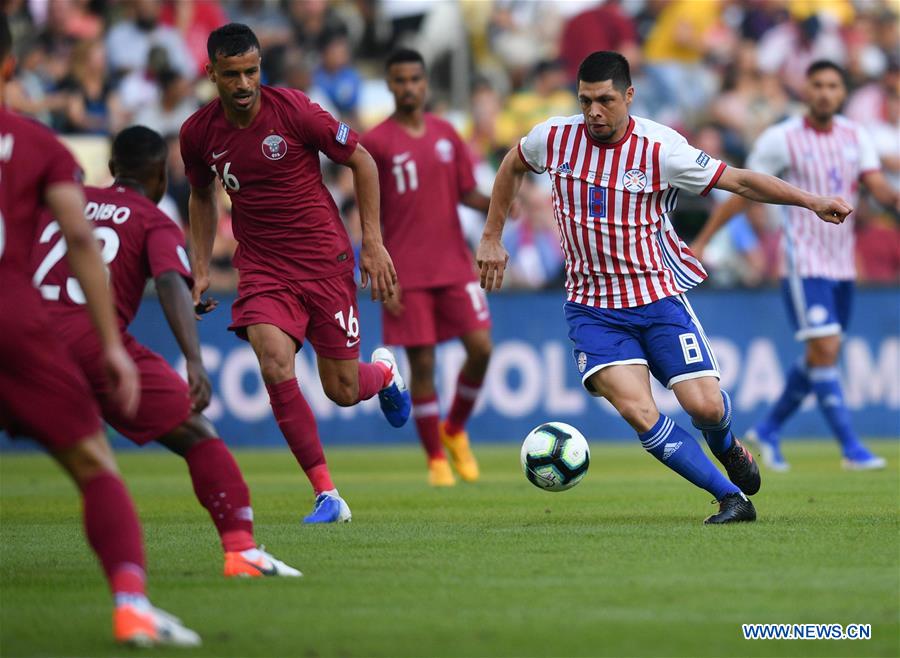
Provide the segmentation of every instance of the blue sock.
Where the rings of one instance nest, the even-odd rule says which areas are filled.
[[[786,421],[799,407],[812,387],[805,363],[801,360],[794,364],[788,372],[784,390],[766,418],[760,424],[757,429],[761,435],[767,435],[778,431]]]
[[[730,397],[726,391],[722,390],[721,393],[724,405],[724,414],[722,419],[717,423],[710,425],[698,424],[697,422],[693,422],[694,427],[701,430],[707,443],[714,455],[719,456],[725,453],[733,444],[733,435],[731,430],[732,408]]]
[[[728,480],[709,459],[695,439],[666,416],[661,414],[656,424],[648,431],[638,435],[644,448],[652,455],[668,467],[695,485],[711,493],[719,501],[727,494],[740,492],[739,488]]]
[[[808,372],[812,387],[816,395],[820,409],[832,431],[840,443],[845,457],[861,445],[859,439],[851,424],[850,412],[845,404],[842,387],[840,382],[838,368],[834,367],[823,367],[809,368]]]

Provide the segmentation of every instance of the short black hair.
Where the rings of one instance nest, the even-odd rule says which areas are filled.
[[[822,59],[812,62],[807,68],[805,74],[808,79],[817,73],[824,70],[833,70],[840,76],[845,86],[847,85],[846,73],[843,68],[832,60]]]
[[[415,50],[407,48],[402,48],[394,51],[387,57],[385,64],[385,71],[389,70],[392,65],[404,63],[419,63],[425,69],[425,62],[421,53]]]
[[[210,62],[214,63],[218,56],[229,57],[240,55],[254,49],[261,50],[259,42],[251,28],[246,25],[238,23],[229,23],[211,32],[207,41],[207,51]]]
[[[112,145],[111,162],[115,168],[117,176],[129,176],[140,180],[151,174],[155,166],[166,160],[168,153],[168,145],[161,135],[152,129],[139,125],[126,128],[117,134]]]
[[[611,80],[614,87],[623,94],[632,84],[629,64],[626,58],[619,53],[610,51],[597,51],[587,56],[579,66],[577,80],[590,83]]]
[[[11,53],[12,47],[12,39],[7,16],[4,12],[0,12],[0,62]]]

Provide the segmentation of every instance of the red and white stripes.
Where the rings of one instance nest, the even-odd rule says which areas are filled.
[[[817,194],[841,197],[854,207],[858,200],[858,186],[860,175],[871,166],[861,149],[858,127],[842,117],[835,117],[831,131],[819,131],[800,117],[783,123],[783,133],[790,161],[786,177],[791,184]],[[822,222],[811,210],[790,206],[784,209],[785,222],[784,245],[787,276],[819,277],[837,280],[853,280],[856,275],[854,252],[854,217],[852,213],[840,226]]]
[[[649,121],[632,118],[625,136],[615,144],[600,143],[591,139],[580,116],[552,119],[534,130],[520,145],[519,153],[524,162],[535,171],[549,171],[551,178],[553,207],[566,260],[567,300],[586,305],[610,308],[635,307],[684,292],[703,280],[706,275],[701,265],[674,231],[666,215],[675,208],[678,191],[665,174],[666,149],[676,142],[684,141],[676,132]],[[712,161],[697,192],[718,176],[717,161]],[[531,143],[542,126],[546,141],[538,145]]]

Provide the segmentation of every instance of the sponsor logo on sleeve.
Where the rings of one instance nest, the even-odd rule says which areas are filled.
[[[335,139],[337,142],[343,145],[346,145],[348,140],[350,130],[348,125],[344,122],[340,122],[338,128]]]
[[[696,163],[701,167],[706,167],[710,160],[710,156],[704,152],[702,150],[696,159]]]

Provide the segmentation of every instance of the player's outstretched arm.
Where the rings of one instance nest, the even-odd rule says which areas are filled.
[[[355,151],[345,163],[353,172],[354,184],[360,216],[362,235],[360,262],[361,283],[363,288],[367,287],[371,280],[371,296],[373,300],[383,301],[393,296],[397,278],[391,257],[384,246],[380,226],[380,196],[377,167],[371,155],[362,145],[357,145]]]
[[[189,201],[189,220],[191,239],[191,262],[194,279],[193,300],[195,308],[212,309],[207,307],[212,300],[201,301],[202,296],[209,286],[209,269],[214,241],[217,229],[218,212],[216,200],[215,179],[206,187],[197,187],[191,186]]]
[[[883,206],[887,208],[892,209],[896,212],[900,212],[900,190],[895,189],[880,170],[874,170],[863,173],[861,177],[861,181],[876,200]]]
[[[85,198],[81,187],[73,183],[60,183],[48,186],[44,201],[56,218],[67,244],[67,258],[72,271],[82,288],[92,320],[101,338],[107,370],[113,390],[114,399],[126,414],[132,415],[136,412],[139,399],[139,384],[136,368],[123,347],[104,267],[97,242],[84,215]]]
[[[170,328],[185,358],[192,408],[198,413],[208,406],[211,394],[211,386],[208,375],[202,363],[200,347],[191,294],[184,279],[180,273],[173,269],[162,273],[155,277],[155,283],[160,302]]]
[[[501,240],[504,225],[512,203],[528,170],[520,158],[517,148],[513,148],[505,156],[495,178],[487,216],[481,239],[476,254],[476,261],[480,271],[480,279],[481,287],[488,291],[499,290],[502,285],[504,272],[509,256]]]
[[[732,192],[750,200],[779,205],[792,205],[809,209],[826,222],[840,224],[853,211],[852,207],[839,197],[826,197],[809,193],[773,176],[749,170],[727,167],[714,186]]]
[[[738,195],[731,195],[726,201],[715,208],[690,247],[698,259],[702,260],[705,249],[712,237],[737,214],[749,207],[749,203],[746,198]]]

